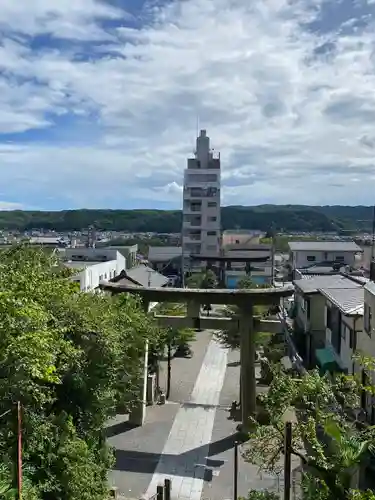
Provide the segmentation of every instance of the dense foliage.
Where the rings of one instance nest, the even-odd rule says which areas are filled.
[[[16,402],[21,401],[23,417],[23,444],[24,498],[28,500],[102,500],[106,494],[106,476],[113,459],[110,450],[106,447],[103,432],[106,420],[115,413],[119,405],[130,408],[139,397],[140,363],[146,339],[150,339],[151,345],[158,340],[158,331],[150,317],[146,316],[136,299],[128,297],[115,298],[107,295],[82,293],[53,260],[41,251],[27,248],[14,248],[3,253],[0,268],[0,413],[1,417],[0,436],[0,454],[1,458],[0,483],[11,486],[15,480],[16,420]]]
[[[234,350],[240,348],[240,333],[238,329],[233,327],[227,330],[219,330],[215,332],[215,337],[223,346]],[[250,276],[245,276],[237,282],[237,289],[266,288],[270,286],[266,284],[262,285],[258,285],[253,282]],[[237,306],[231,305],[223,307],[222,314],[226,317],[234,320],[239,318],[240,312]],[[271,340],[271,334],[267,332],[256,332],[256,336],[255,340],[256,344],[256,348],[267,345]],[[256,317],[266,316],[268,312],[268,307],[258,305],[253,307],[253,312]]]
[[[213,289],[218,287],[218,281],[216,275],[212,270],[208,269],[198,273],[193,273],[186,279],[186,283],[188,288],[201,289]]]
[[[277,365],[273,367],[273,377],[268,393],[258,397],[258,402],[268,414],[268,423],[256,423],[245,451],[246,459],[266,471],[279,472],[282,468],[282,453],[284,445],[284,422],[294,414],[292,453],[300,459],[304,468],[302,483],[303,499],[308,500],[341,500],[374,498],[370,492],[366,493],[357,491],[358,485],[357,475],[359,468],[374,451],[375,441],[375,427],[360,427],[349,419],[350,410],[360,407],[360,395],[362,390],[374,391],[373,387],[363,387],[359,377],[339,375],[332,379],[327,376],[321,377],[317,371],[311,371],[299,378],[293,378]]]
[[[276,231],[316,231],[357,230],[361,228],[371,229],[371,224],[373,208],[362,206],[351,207],[347,206],[316,206],[284,205],[280,206],[272,205],[262,205],[252,207],[238,206],[222,207],[222,226],[224,230],[236,228],[269,231],[271,227]],[[181,231],[182,216],[180,211],[144,210],[91,210],[82,209],[76,210],[54,212],[20,211],[6,211],[0,212],[0,229],[15,229],[23,231],[38,228],[52,229],[59,231],[81,230],[91,225],[101,230],[140,232],[177,233]]]

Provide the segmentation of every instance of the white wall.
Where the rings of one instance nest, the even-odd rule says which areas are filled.
[[[213,153],[210,149],[210,140],[203,129],[197,139],[196,148],[196,158],[188,158],[187,167],[184,172],[183,205],[183,220],[182,229],[183,233],[182,244],[184,248],[184,252],[199,253],[209,255],[218,255],[220,248],[221,229],[220,192],[221,178],[219,158],[214,158]],[[200,224],[196,226],[191,226],[191,215],[200,217]],[[200,203],[200,210],[192,212],[191,207],[191,204]],[[199,240],[195,240],[190,237],[195,230],[200,234]],[[215,203],[215,206],[209,206]],[[208,234],[213,232],[216,234]]]
[[[105,280],[109,280],[113,278],[119,274],[118,269],[118,264],[116,260],[112,260],[107,262],[99,263],[88,266],[76,275],[72,279],[80,283],[80,289],[83,291],[92,291],[98,288],[101,281]]]
[[[65,250],[63,255],[66,260],[78,261],[82,261],[83,265],[85,261],[98,261],[98,264],[102,264],[101,260],[105,263],[112,261],[116,262],[116,275],[120,274],[122,270],[126,270],[126,260],[124,256],[119,252],[115,249],[109,248],[77,248],[73,249],[69,248]]]
[[[355,256],[356,252],[332,252],[310,251],[292,251],[292,263],[293,269],[297,269],[310,266],[321,262],[328,261],[336,261],[348,265],[353,266],[355,262]],[[308,256],[310,258],[314,258],[314,260],[308,260]]]
[[[375,354],[374,347],[375,347],[374,342],[368,342],[366,338],[367,336],[363,331],[363,317],[355,317],[342,315],[340,327],[341,343],[339,356],[345,368],[347,368],[349,374],[353,374],[353,362],[352,358],[355,352],[360,350],[370,356]],[[332,331],[326,326],[326,341],[327,345],[331,345]],[[356,336],[356,349],[353,348],[350,341],[351,335],[352,330],[352,335]],[[325,322],[327,317],[327,307],[325,307]],[[371,350],[374,354],[370,354]]]

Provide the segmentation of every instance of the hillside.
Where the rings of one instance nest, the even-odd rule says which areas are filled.
[[[354,207],[346,206],[311,206],[289,205],[262,205],[253,207],[235,206],[223,207],[222,212],[222,229],[257,229],[267,231],[273,228],[279,231],[314,231],[371,230],[373,207],[358,206]],[[98,230],[126,231],[133,232],[179,232],[181,228],[181,211],[143,210],[90,210],[83,209],[56,212],[28,211],[0,211],[0,228],[23,231],[38,228],[51,229],[59,231],[81,230],[93,224]]]

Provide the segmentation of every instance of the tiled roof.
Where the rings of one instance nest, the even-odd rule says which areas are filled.
[[[349,241],[292,241],[288,243],[288,244],[291,251],[316,251],[331,252],[329,251],[338,252],[362,252],[362,250],[355,242]]]
[[[319,289],[344,288],[342,289],[355,288],[359,288],[364,285],[366,281],[363,278],[357,277],[355,279],[350,279],[342,275],[320,275],[316,276],[310,275],[303,275],[301,279],[295,280],[293,283],[295,287],[299,289],[305,294],[313,293],[317,293]]]
[[[338,272],[336,268],[336,271],[331,265],[330,267],[324,266],[320,266],[316,265],[318,266],[310,266],[312,267],[298,269],[298,270],[301,274],[320,275],[329,275],[336,274],[336,276]]]
[[[143,287],[147,287],[156,288],[165,286],[169,282],[169,278],[168,278],[147,266],[141,265],[130,269],[126,271],[126,275],[125,279],[127,278],[134,281]]]
[[[348,316],[353,315],[363,315],[364,303],[364,290],[363,286],[358,288],[332,288],[328,289],[324,288],[319,290],[324,296],[340,309],[344,314]]]
[[[162,247],[150,246],[148,253],[148,260],[151,262],[159,262],[168,261],[174,258],[181,257],[182,253],[182,247]]]

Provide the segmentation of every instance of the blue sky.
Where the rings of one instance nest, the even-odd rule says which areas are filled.
[[[182,1],[110,0],[30,0],[23,2],[0,0],[0,172],[1,176],[0,209],[131,208],[179,208],[181,204],[181,183],[187,156],[193,151],[198,117],[201,127],[207,129],[214,148],[222,152],[223,204],[295,203],[302,204],[373,204],[375,175],[375,0],[188,0]]]

